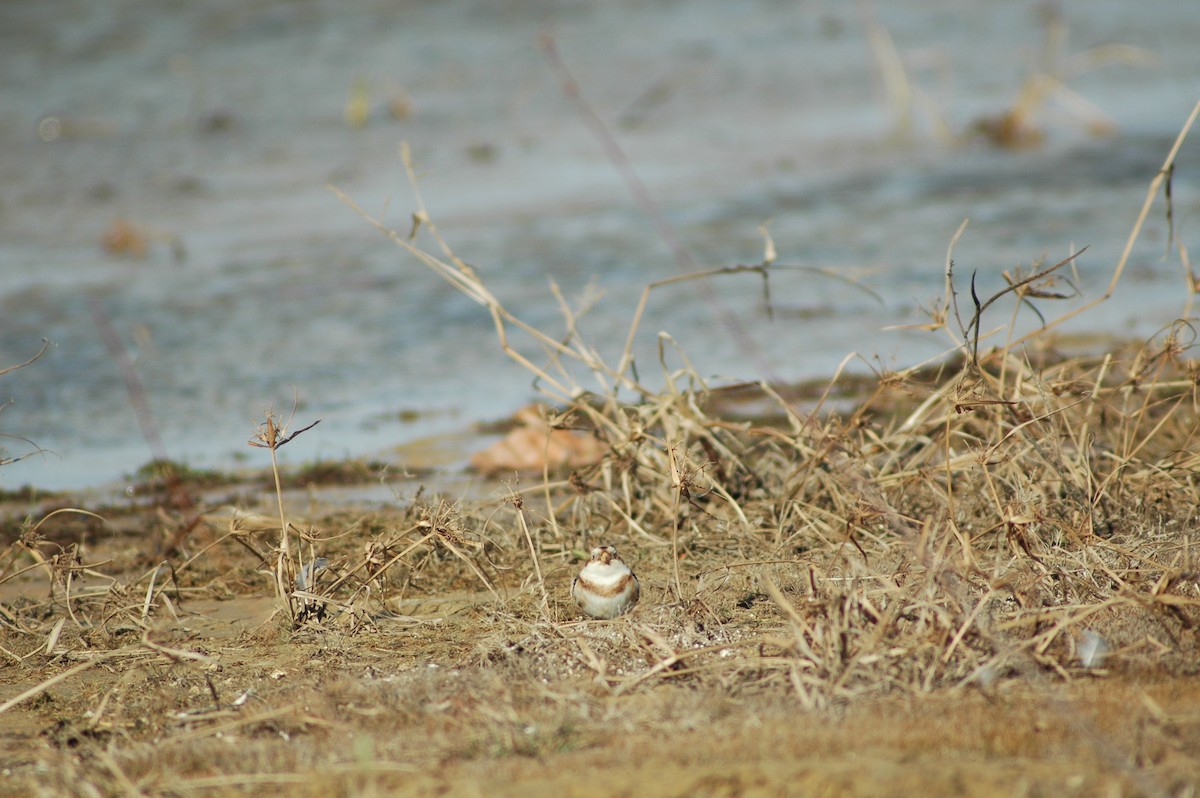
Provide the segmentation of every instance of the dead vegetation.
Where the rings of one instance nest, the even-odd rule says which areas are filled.
[[[717,784],[844,784],[849,795],[906,782],[886,769],[951,748],[960,757],[911,788],[954,789],[948,770],[964,766],[963,794],[1012,794],[1017,784],[996,762],[1026,762],[1026,783],[1051,793],[1189,795],[1200,772],[1200,699],[1183,687],[1200,672],[1200,572],[1196,552],[1198,375],[1185,322],[1148,341],[1086,356],[1062,354],[1052,330],[1075,311],[997,344],[1020,308],[1054,301],[1070,259],[1020,277],[991,298],[960,284],[948,255],[946,294],[929,327],[950,335],[955,354],[940,366],[879,375],[850,411],[832,412],[821,397],[802,412],[767,381],[757,388],[776,410],[771,425],[712,412],[711,388],[690,368],[664,369],[661,388],[642,379],[630,353],[642,314],[636,311],[620,362],[610,366],[576,332],[575,313],[564,303],[565,334],[553,335],[528,325],[502,305],[438,234],[419,200],[412,237],[372,224],[491,313],[503,352],[531,372],[558,409],[543,427],[586,433],[601,444],[599,462],[498,487],[490,498],[463,502],[418,493],[385,510],[307,512],[286,505],[277,471],[272,506],[208,508],[183,536],[169,516],[67,510],[21,524],[0,556],[3,766],[11,785],[49,795],[216,795],[269,789],[304,795],[421,792],[493,782],[498,795],[524,779],[529,791],[559,763],[602,773],[596,761],[625,757],[629,769],[579,787],[579,795],[617,791],[633,773],[654,791],[715,792]],[[589,547],[616,544],[641,577],[644,597],[632,615],[610,622],[581,621],[565,590]],[[252,443],[274,451],[293,437],[270,415]],[[836,756],[855,745],[887,749],[864,769]],[[1174,150],[1150,189],[1142,220],[1173,166]],[[87,519],[75,532],[54,531],[64,514]],[[738,738],[754,729],[762,747],[750,752]],[[914,724],[880,731],[880,714]],[[1010,322],[991,324],[1007,302]],[[603,388],[584,391],[580,372]],[[652,758],[666,739],[683,742]]]

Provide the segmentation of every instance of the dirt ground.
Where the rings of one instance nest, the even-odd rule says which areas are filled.
[[[365,612],[346,604],[293,630],[271,590],[269,569],[250,554],[264,545],[252,532],[238,545],[227,531],[271,509],[274,495],[233,494],[203,517],[170,570],[156,567],[151,553],[171,528],[162,510],[106,508],[93,517],[63,512],[42,524],[40,549],[73,559],[9,569],[0,591],[4,617],[0,681],[0,792],[7,795],[243,795],[800,796],[960,795],[969,796],[1193,795],[1200,782],[1200,690],[1192,667],[1167,672],[1141,663],[1134,644],[1108,668],[1040,669],[938,689],[832,689],[824,697],[808,688],[779,656],[789,631],[786,615],[741,575],[729,571],[689,606],[672,598],[670,562],[633,540],[623,548],[643,579],[643,601],[631,615],[612,621],[582,620],[566,594],[579,557],[542,539],[546,604],[530,570],[479,557],[489,588],[454,556],[432,547],[381,590]],[[347,552],[421,526],[412,505],[358,509],[309,503],[304,512],[313,529],[336,531]],[[797,596],[783,569],[777,572],[782,591]]]

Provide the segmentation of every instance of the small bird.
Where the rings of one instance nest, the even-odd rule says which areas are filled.
[[[613,619],[631,610],[640,598],[640,587],[637,577],[612,546],[598,546],[591,551],[590,559],[572,583],[571,595],[586,615],[600,619]]]

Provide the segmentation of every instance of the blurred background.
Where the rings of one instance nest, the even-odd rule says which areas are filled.
[[[699,267],[761,263],[767,224],[781,263],[849,278],[863,287],[808,270],[773,275],[769,314],[757,274],[716,277],[707,293],[685,283],[654,292],[636,342],[642,380],[661,385],[657,333],[678,340],[700,373],[719,382],[828,376],[850,352],[853,370],[902,368],[947,350],[946,333],[883,328],[926,323],[924,310],[942,296],[947,245],[964,218],[972,220],[954,252],[963,281],[975,270],[983,296],[1004,286],[1002,273],[1054,262],[1087,244],[1071,275],[1080,297],[1040,306],[1048,319],[1103,294],[1152,180],[1200,93],[1200,19],[1191,0],[965,3],[949,0],[867,2],[382,2],[378,0],[177,3],[48,1],[0,4],[0,367],[17,364],[53,342],[38,362],[0,377],[0,439],[8,458],[48,449],[0,468],[0,487],[78,488],[114,484],[151,458],[113,341],[130,360],[168,456],[197,468],[267,464],[246,442],[266,410],[324,422],[282,452],[292,462],[366,455],[405,464],[400,445],[468,429],[476,421],[505,417],[538,394],[529,374],[502,356],[489,315],[377,232],[326,188],[329,183],[406,235],[416,206],[398,152],[408,142],[429,214],[455,250],[514,314],[556,336],[565,331],[550,282],[572,303],[596,301],[579,325],[590,343],[616,362],[644,284],[681,274],[677,259],[627,189],[540,44],[547,34]],[[1188,310],[1190,291],[1160,198],[1113,299],[1069,326],[1077,334],[1149,336]],[[1200,145],[1195,132],[1179,157],[1173,185],[1175,244],[1195,243]],[[1007,323],[1011,301],[988,320]]]

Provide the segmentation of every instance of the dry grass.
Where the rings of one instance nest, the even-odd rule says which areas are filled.
[[[361,794],[490,785],[492,793],[563,794],[563,772],[607,773],[597,759],[623,758],[629,767],[577,790],[600,795],[629,784],[699,794],[766,783],[867,794],[896,785],[980,795],[1025,791],[1157,795],[1193,794],[1200,769],[1200,702],[1188,682],[1199,672],[1200,568],[1196,563],[1198,376],[1181,324],[1151,341],[1089,356],[1067,356],[1050,330],[997,345],[984,316],[1051,299],[1060,264],[1010,281],[1010,287],[964,311],[949,257],[946,297],[930,326],[949,333],[956,354],[940,365],[881,375],[850,412],[800,411],[766,382],[758,390],[776,405],[777,423],[762,424],[714,412],[710,387],[691,370],[666,371],[661,389],[641,380],[630,353],[642,313],[636,311],[620,362],[610,366],[579,335],[564,302],[565,335],[534,329],[504,307],[440,237],[419,201],[414,225],[431,235],[432,248],[371,223],[490,312],[503,352],[535,375],[559,409],[554,424],[592,432],[607,448],[600,464],[464,503],[419,496],[388,511],[302,513],[286,506],[277,469],[272,507],[209,508],[187,536],[176,535],[172,518],[95,509],[110,521],[53,516],[15,528],[0,556],[3,765],[14,785],[50,795]],[[581,621],[565,591],[585,552],[598,543],[615,544],[642,577],[643,602],[630,616],[610,622]],[[290,437],[271,416],[257,440],[273,452]],[[1151,189],[1142,218],[1173,165],[1173,151]],[[174,541],[177,556],[155,559],[162,537]],[[602,388],[586,392],[573,376],[582,373]]]

